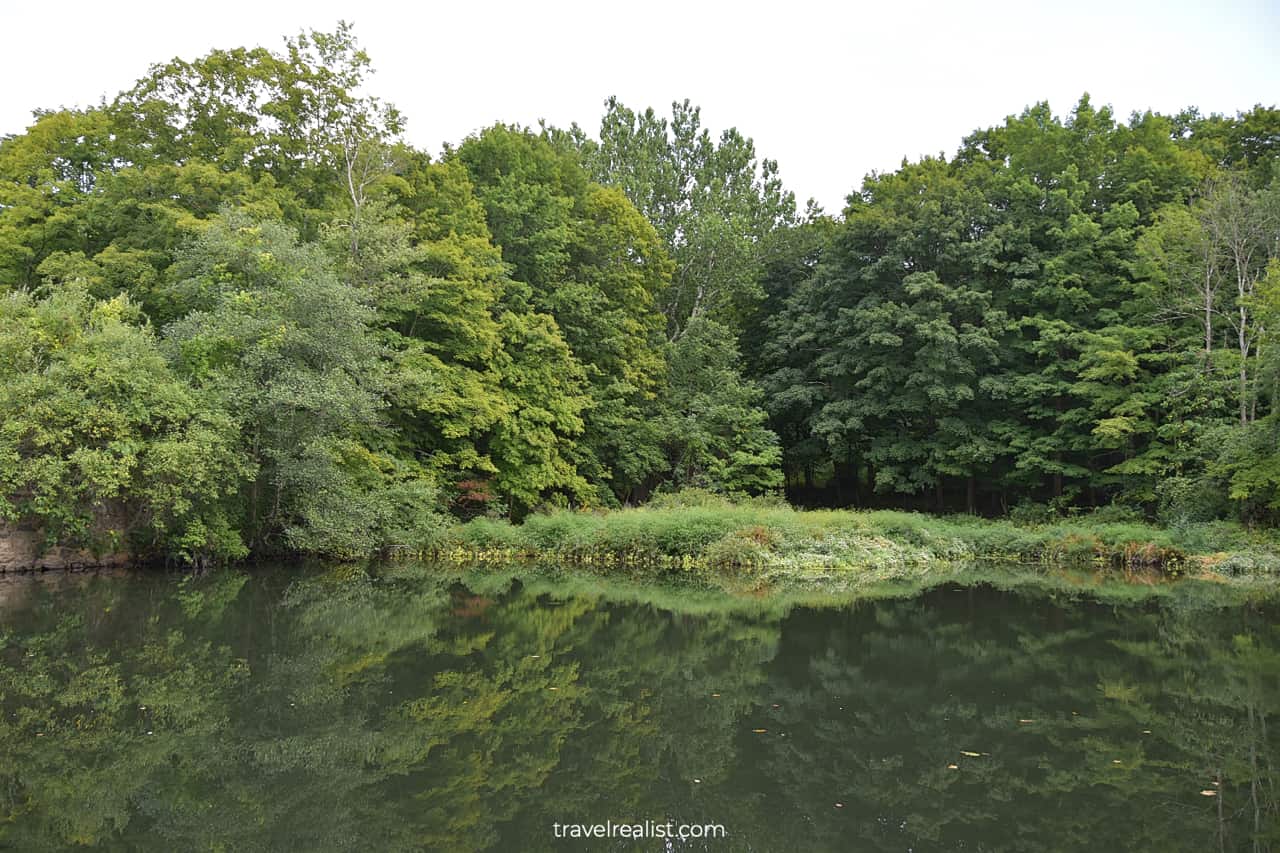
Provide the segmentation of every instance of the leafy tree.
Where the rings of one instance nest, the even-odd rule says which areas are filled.
[[[357,94],[370,70],[370,58],[357,44],[350,24],[340,22],[334,33],[308,32],[287,40],[283,54],[261,48],[217,50],[193,62],[178,59],[156,67],[131,90],[120,95],[111,106],[124,157],[139,165],[204,160],[226,171],[243,171],[257,178],[267,175],[290,187],[306,209],[323,210],[337,197],[350,192],[367,163],[367,143],[396,135],[404,124],[398,111],[374,98]]]
[[[650,108],[639,114],[610,97],[601,125],[598,143],[576,132],[585,167],[596,181],[619,188],[653,224],[670,252],[675,265],[671,286],[661,302],[670,338],[678,338],[688,321],[705,313],[736,330],[761,297],[760,280],[773,231],[796,222],[795,197],[782,188],[776,161],[758,158],[753,141],[731,127],[715,142],[701,123],[701,110],[686,101],[673,103],[671,119],[661,118]]]
[[[741,378],[738,369],[740,358],[731,330],[706,316],[691,320],[683,335],[669,345],[670,387],[667,399],[670,411],[665,429],[675,484],[710,487],[731,492],[758,493],[781,487],[781,449],[776,435],[767,426],[759,389]]]
[[[233,418],[173,372],[137,308],[124,296],[95,302],[81,284],[73,283],[39,302],[20,292],[0,300],[0,518],[41,528],[46,546],[77,545],[97,550],[119,550],[128,545],[137,553],[195,559],[244,557],[246,549],[223,503],[255,469],[240,448]]]
[[[941,497],[945,477],[974,478],[993,462],[998,449],[988,430],[996,389],[982,382],[995,365],[1005,318],[993,306],[983,278],[991,255],[991,237],[972,245],[965,242],[969,235],[986,227],[980,197],[952,175],[943,161],[928,160],[898,173],[867,180],[861,195],[851,196],[845,219],[809,282],[793,290],[785,311],[770,324],[778,342],[770,355],[780,367],[768,383],[778,395],[777,408],[801,406],[802,417],[856,485],[858,467],[867,468],[866,483],[878,491],[912,493],[931,487]]]
[[[371,315],[358,291],[336,278],[319,247],[299,243],[287,227],[271,222],[260,224],[230,211],[217,219],[174,265],[172,292],[191,309],[165,331],[166,344],[181,375],[237,416],[240,440],[259,474],[243,484],[238,503],[246,538],[254,550],[293,549],[351,556],[398,544],[422,547],[434,532],[433,517],[421,507],[431,505],[431,482],[418,467],[372,451],[359,439],[377,429],[382,405],[378,348],[367,330]]]
[[[573,355],[585,371],[592,404],[584,411],[583,435],[575,465],[590,480],[623,498],[654,472],[662,457],[646,424],[662,377],[661,320],[654,302],[669,281],[669,260],[652,227],[619,192],[591,183],[576,158],[530,132],[497,125],[465,141],[452,156],[467,169],[486,214],[488,225],[517,284],[507,290],[505,301],[516,313],[530,309],[553,317]]]
[[[515,511],[522,512],[553,496],[587,499],[591,492],[567,450],[583,430],[581,414],[588,404],[582,371],[553,319],[520,302],[510,304],[504,299],[514,286],[492,240],[465,169],[456,162],[431,164],[423,157],[414,157],[382,196],[370,198],[356,215],[361,219],[359,249],[354,251],[347,228],[340,224],[331,231],[346,277],[370,297],[377,311],[374,324],[390,358],[387,392],[391,405],[388,416],[395,430],[390,440],[398,454],[418,458],[458,495],[477,485]]]

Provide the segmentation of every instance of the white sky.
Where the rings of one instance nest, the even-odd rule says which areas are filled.
[[[338,19],[350,20],[377,72],[369,89],[407,114],[409,142],[433,152],[492,122],[580,124],[593,134],[610,93],[636,109],[652,105],[665,115],[672,99],[692,99],[713,131],[733,124],[755,140],[759,152],[780,162],[782,178],[802,202],[812,196],[834,214],[869,170],[893,170],[904,157],[955,151],[962,136],[1042,99],[1064,114],[1086,90],[1097,105],[1111,104],[1122,118],[1141,108],[1173,113],[1187,105],[1227,113],[1280,101],[1280,1],[1212,0],[936,3],[700,2],[458,2],[286,2],[227,0],[204,4],[172,2],[42,3],[5,0],[0,5],[0,134],[22,131],[35,107],[85,106],[128,87],[154,63],[178,56],[193,59],[212,48],[260,45],[275,49],[302,28],[330,30]]]

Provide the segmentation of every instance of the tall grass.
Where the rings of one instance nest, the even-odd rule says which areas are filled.
[[[565,510],[531,516],[520,525],[480,518],[452,529],[444,555],[463,561],[550,557],[568,563],[813,572],[937,565],[979,559],[1003,559],[1059,565],[1088,564],[1179,573],[1189,568],[1213,567],[1224,573],[1280,572],[1280,550],[1275,539],[1224,522],[1162,529],[1142,522],[1112,520],[1115,516],[1083,517],[1030,526],[965,516],[934,516],[896,511],[796,510],[777,501],[735,502],[701,492],[667,499],[645,507],[600,513]]]

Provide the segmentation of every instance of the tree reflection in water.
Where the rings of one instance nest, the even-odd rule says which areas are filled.
[[[376,571],[345,568],[214,574],[193,578],[67,575],[54,584],[29,578],[0,582],[0,756],[0,847],[32,851],[82,845],[121,850],[558,850],[552,823],[662,820],[725,824],[730,837],[698,848],[769,850],[1280,850],[1275,717],[1280,701],[1280,608],[1185,584],[1175,594],[1110,604],[1083,593],[1003,591],[981,586],[824,606],[580,578],[518,580],[502,573],[461,577],[413,565]]]

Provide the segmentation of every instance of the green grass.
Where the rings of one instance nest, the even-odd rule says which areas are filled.
[[[519,525],[481,518],[452,528],[438,556],[458,562],[498,562],[516,559],[551,560],[573,565],[748,573],[756,577],[832,577],[852,571],[883,575],[884,579],[908,578],[923,571],[976,561],[1013,561],[1048,566],[1106,568],[1170,574],[1211,571],[1224,576],[1280,574],[1280,546],[1273,534],[1251,533],[1238,525],[1222,522],[1163,528],[1140,522],[1114,520],[1114,514],[1099,513],[1033,526],[961,516],[933,516],[899,511],[797,510],[775,501],[734,502],[702,493],[668,498],[645,507],[600,513],[565,510],[531,516]]]

